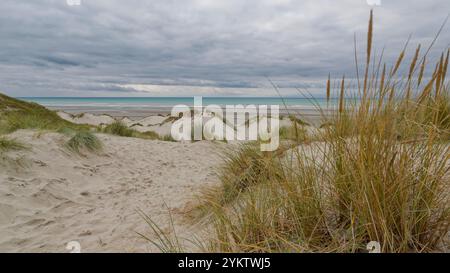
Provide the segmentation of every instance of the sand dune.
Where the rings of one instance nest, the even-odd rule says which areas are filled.
[[[221,163],[219,153],[224,147],[223,143],[206,142],[184,143],[153,141],[99,134],[98,136],[104,144],[104,151],[98,154],[87,153],[83,156],[71,154],[62,146],[68,137],[54,133],[40,133],[28,130],[20,130],[9,136],[20,140],[30,146],[29,150],[7,153],[0,162],[0,252],[67,252],[66,247],[67,242],[76,240],[80,242],[82,252],[139,252],[156,250],[138,236],[136,232],[149,232],[148,227],[135,210],[141,209],[160,225],[169,232],[169,222],[168,209],[175,215],[175,225],[181,236],[189,236],[191,231],[183,222],[180,213],[191,204],[195,194],[205,187],[218,182],[214,168]]]
[[[76,124],[87,124],[95,126],[110,124],[114,122],[115,120],[114,118],[108,115],[103,114],[101,115],[96,115],[88,113],[78,114],[80,115],[74,115],[61,111],[57,112],[57,113],[61,118]]]
[[[133,120],[127,117],[119,118],[115,118],[105,114],[97,115],[89,113],[85,113],[78,115],[73,115],[59,110],[57,113],[59,117],[76,124],[86,124],[95,126],[106,125],[110,124],[116,121],[120,121],[128,127],[140,132],[147,132],[151,131],[156,133],[161,136],[167,136],[171,135],[171,130],[174,120],[170,119],[170,115],[151,115],[141,119]],[[280,127],[288,127],[292,126],[292,121],[286,116],[280,117],[279,124]],[[215,117],[204,115],[202,118],[204,123],[213,118],[218,118],[220,123],[224,117]],[[254,119],[249,121],[250,124],[258,121]],[[313,126],[305,126],[309,129]],[[224,124],[224,126],[229,126],[228,124]]]

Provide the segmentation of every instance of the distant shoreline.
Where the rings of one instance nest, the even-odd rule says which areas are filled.
[[[181,104],[191,106],[193,101],[193,97],[161,97],[127,98],[58,98],[54,97],[36,98],[24,98],[22,99],[40,104],[49,109],[57,111],[62,111],[73,115],[84,113],[88,113],[96,115],[109,115],[115,118],[122,118],[127,117],[134,120],[156,115],[170,115],[173,106]],[[225,109],[225,105],[236,104],[249,105],[249,104],[262,105],[279,105],[280,115],[292,115],[309,118],[316,120],[323,114],[329,114],[333,112],[334,99],[330,99],[330,105],[328,108],[326,98],[317,98],[313,99],[299,98],[253,97],[203,97],[203,106],[217,104]]]
[[[127,117],[132,118],[141,118],[149,116],[161,114],[162,115],[170,115],[172,107],[157,107],[137,108],[107,108],[83,106],[46,106],[46,108],[57,111],[62,111],[67,113],[74,114],[88,113],[98,115],[104,114],[119,118]],[[316,117],[320,116],[321,114],[319,110],[315,109],[299,108],[301,107],[294,108],[288,107],[287,110],[280,105],[280,114],[285,115],[307,116]],[[334,110],[321,110],[324,112],[330,113]]]

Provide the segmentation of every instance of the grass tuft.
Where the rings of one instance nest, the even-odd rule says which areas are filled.
[[[52,130],[56,131],[63,127],[75,130],[88,130],[91,126],[74,124],[61,118],[53,111],[48,110],[44,107],[37,104],[23,101],[9,97],[0,93],[0,134],[4,134],[11,133],[17,130],[22,129]]]
[[[9,139],[5,137],[0,137],[0,152],[5,152],[13,150],[19,150],[27,148],[25,146],[25,145],[20,142],[19,142],[16,140]]]
[[[157,140],[172,141],[172,138],[166,137],[160,137],[156,132],[150,131],[144,132],[140,132],[134,129],[127,127],[124,123],[120,121],[116,121],[102,129],[102,132],[109,134],[111,134],[124,137],[132,137],[153,140]]]
[[[92,152],[96,152],[101,150],[102,148],[102,144],[100,140],[93,134],[91,132],[85,131],[80,131],[82,132],[78,132],[72,137],[67,141],[66,146],[68,149],[76,153],[80,154],[83,149],[85,149]]]
[[[119,136],[128,137],[132,137],[134,134],[135,130],[128,128],[124,123],[120,121],[117,121],[107,126],[103,129],[103,132]]]

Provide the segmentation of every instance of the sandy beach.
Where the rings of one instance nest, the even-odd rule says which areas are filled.
[[[125,137],[96,133],[104,148],[99,154],[85,151],[78,155],[68,151],[64,145],[70,137],[60,133],[31,130],[18,130],[6,137],[26,143],[27,149],[3,153],[0,165],[0,252],[67,252],[66,243],[73,241],[80,242],[82,252],[149,252],[160,251],[137,233],[145,234],[151,238],[155,235],[137,211],[142,211],[154,221],[168,234],[173,234],[170,219],[172,215],[177,236],[189,238],[200,235],[202,229],[186,223],[185,213],[197,202],[197,195],[212,186],[219,184],[217,170],[223,162],[223,153],[235,144],[217,141],[173,142]],[[123,116],[114,116],[109,112],[99,114],[85,113],[73,114],[60,110],[56,112],[59,117],[72,123],[103,127],[118,121],[139,132],[154,132],[161,136],[168,136],[173,122],[167,113],[159,113],[142,118]],[[291,121],[284,117],[279,126],[291,126]],[[192,244],[186,249],[197,250]]]
[[[104,143],[104,150],[98,154],[87,153],[81,156],[74,156],[62,147],[67,137],[54,133],[44,133],[28,130],[20,130],[8,136],[29,143],[29,150],[7,153],[8,160],[2,160],[0,164],[0,220],[0,252],[68,252],[65,245],[70,241],[79,241],[83,252],[136,252],[157,251],[136,233],[148,233],[150,229],[136,211],[140,209],[170,233],[169,213],[171,213],[180,236],[189,236],[192,227],[183,224],[183,213],[195,199],[195,195],[206,187],[217,183],[215,169],[221,162],[219,154],[225,144],[218,142],[203,142],[187,143],[152,141],[98,134],[99,139]],[[20,164],[8,164],[16,159]]]
[[[183,251],[190,252],[204,251],[191,240],[210,236],[209,224],[192,220],[192,209],[197,208],[205,192],[223,184],[219,171],[228,163],[226,154],[243,141],[186,141],[176,142],[170,139],[163,140],[171,135],[172,124],[177,121],[166,112],[155,113],[142,118],[135,112],[131,112],[131,117],[119,115],[110,112],[90,113],[71,113],[65,109],[59,109],[54,112],[45,110],[48,116],[51,112],[59,122],[69,122],[70,126],[85,126],[102,143],[102,149],[95,152],[83,149],[77,153],[66,147],[73,134],[57,130],[44,130],[22,129],[7,134],[2,137],[23,143],[26,147],[0,153],[0,252],[70,252],[69,243],[79,243],[81,252],[161,252],[159,248],[145,239],[142,234],[151,240],[158,240],[158,236],[144,219],[142,212],[161,229],[163,235],[180,239],[183,243]],[[325,143],[314,137],[322,134],[324,129],[319,127],[322,121],[319,111],[310,116],[300,116],[301,126],[306,138],[316,142],[310,145],[308,141],[284,152],[283,164],[290,167],[301,153],[311,168],[317,164],[324,164]],[[103,129],[118,123],[135,132],[158,137],[145,139],[145,135],[129,137],[117,135]],[[294,119],[283,114],[279,121],[280,128],[292,129]]]
[[[28,130],[19,130],[6,137],[27,143],[27,150],[8,152],[0,164],[0,196],[0,250],[7,252],[68,252],[65,245],[71,241],[79,241],[83,252],[138,252],[159,251],[137,233],[142,233],[152,237],[151,230],[139,213],[140,209],[169,234],[173,233],[169,223],[172,215],[178,236],[190,238],[194,228],[196,237],[201,229],[187,225],[183,214],[196,202],[196,194],[220,182],[216,173],[223,160],[223,152],[234,144],[216,141],[174,142],[123,137],[96,133],[105,148],[99,153],[85,152],[76,156],[63,146],[69,137],[59,133]],[[113,111],[94,113],[74,112],[65,108],[56,110],[59,117],[72,123],[103,127],[118,121],[137,132],[154,132],[160,136],[169,136],[173,122],[168,113],[155,110]],[[282,118],[279,126],[288,127],[293,124],[288,118]],[[319,122],[317,111],[311,120]]]
[[[72,135],[63,131],[22,129],[3,136],[25,144],[25,148],[0,153],[0,252],[71,252],[67,244],[78,243],[82,252],[161,252],[159,248],[148,240],[157,240],[160,234],[181,240],[183,251],[192,252],[205,251],[191,240],[210,238],[210,224],[192,220],[192,210],[198,208],[204,193],[223,184],[220,169],[229,164],[226,154],[243,141],[185,141],[177,142],[170,138],[172,125],[178,120],[166,111],[159,112],[155,109],[109,110],[83,112],[62,107],[45,113],[53,113],[59,122],[67,122],[75,126],[86,126],[103,143],[101,151],[93,152],[83,148],[78,154],[68,149],[67,144]],[[322,112],[304,109],[309,115],[299,114],[289,115],[282,113],[279,120],[279,128],[292,130],[295,119],[299,123],[305,138],[316,142],[311,145],[306,142],[296,148],[285,151],[283,164],[290,166],[301,153],[311,167],[324,162],[325,143],[315,137],[324,133]],[[145,139],[147,135],[136,135],[132,137],[118,135],[105,129],[118,123],[138,134],[150,134],[151,138]],[[162,230],[156,233],[146,221],[142,213]],[[204,113],[201,117],[204,122],[210,120],[211,116]],[[255,120],[245,120],[249,127]],[[193,111],[194,115],[200,117],[198,112]]]
[[[372,253],[450,253],[450,61],[449,0],[417,1],[298,1],[282,0],[260,1],[221,1],[213,0],[175,1],[100,1],[62,0],[58,1],[1,1],[0,102],[0,253],[173,253],[177,255],[143,255],[144,266],[196,272],[235,271],[280,271],[280,265],[296,268],[309,261],[315,269],[323,265],[304,253],[351,253],[355,254]],[[100,262],[102,267],[118,264],[129,265],[119,260]]]

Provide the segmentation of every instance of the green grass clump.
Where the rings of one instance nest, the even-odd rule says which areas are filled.
[[[26,147],[23,144],[15,140],[9,139],[4,137],[0,137],[0,152],[4,152],[12,150],[18,150],[23,149]]]
[[[110,134],[126,137],[132,137],[135,133],[136,131],[127,127],[124,123],[120,121],[118,121],[106,126],[103,130],[103,132]]]
[[[12,98],[0,93],[0,134],[6,134],[22,129],[57,130],[64,127],[73,129],[74,130],[88,130],[90,126],[74,124],[61,118],[53,111],[48,110],[44,107],[34,103],[27,102]]]
[[[144,132],[140,132],[131,128],[127,127],[124,123],[120,121],[116,121],[102,129],[102,132],[109,134],[111,134],[124,137],[132,137],[145,139],[156,140],[162,139],[161,138],[156,132],[150,131]]]
[[[82,132],[78,132],[65,143],[66,147],[70,150],[77,153],[81,153],[82,150],[85,149],[92,152],[100,151],[102,148],[102,144],[100,140],[92,133],[87,131],[80,131]]]
[[[77,133],[76,132],[74,129],[66,127],[62,127],[58,129],[57,132],[68,136],[72,136]]]
[[[89,125],[79,124],[74,124],[59,117],[56,112],[47,109],[39,104],[22,101],[14,98],[9,97],[0,93],[0,134],[8,134],[20,129],[28,129],[47,130],[54,131],[68,135],[72,135],[78,132],[83,132],[88,131],[93,127]],[[140,132],[128,127],[120,121],[116,121],[102,129],[98,129],[102,132],[115,135],[127,137],[133,137],[153,140],[158,139],[169,141],[173,141],[172,137],[167,137],[161,138],[156,132]],[[81,118],[82,114],[76,116]]]
[[[164,138],[161,138],[158,133],[151,131],[143,132],[135,131],[134,134],[135,137],[147,139],[154,140],[164,140]]]
[[[170,135],[163,135],[163,136],[159,138],[163,141],[176,142],[176,140]]]

